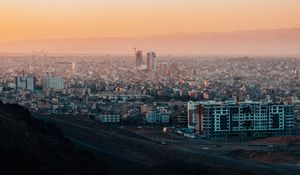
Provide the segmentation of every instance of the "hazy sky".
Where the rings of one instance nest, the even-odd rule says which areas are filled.
[[[28,39],[49,38],[84,37],[135,36],[140,35],[161,34],[183,32],[218,32],[242,30],[279,28],[300,27],[300,0],[0,0],[0,42]]]

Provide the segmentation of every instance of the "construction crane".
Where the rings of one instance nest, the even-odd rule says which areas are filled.
[[[137,47],[135,47],[131,49],[135,50],[134,51],[135,54],[138,48],[139,47]]]

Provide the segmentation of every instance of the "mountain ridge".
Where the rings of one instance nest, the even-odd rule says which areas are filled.
[[[161,54],[239,54],[278,55],[300,55],[300,28],[284,28],[282,29],[248,30],[243,31],[227,32],[199,33],[178,33],[162,35],[151,35],[131,37],[112,37],[66,38],[42,39],[32,39],[0,44],[0,52],[29,52],[44,51],[50,53],[72,53],[125,54],[131,54],[132,52],[131,47],[138,47],[145,50],[154,50]]]

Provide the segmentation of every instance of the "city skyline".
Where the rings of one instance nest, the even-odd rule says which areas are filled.
[[[75,175],[183,175],[234,175],[299,175],[300,168],[300,0],[254,0],[248,1],[224,0],[43,0],[0,0],[0,166],[1,172],[9,172],[13,174],[50,175],[70,174]]]

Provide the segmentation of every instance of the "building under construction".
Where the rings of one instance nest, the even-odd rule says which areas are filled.
[[[135,50],[135,54],[136,68],[138,68],[144,64],[143,55],[143,51],[141,50]]]

